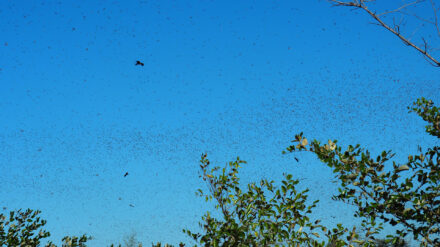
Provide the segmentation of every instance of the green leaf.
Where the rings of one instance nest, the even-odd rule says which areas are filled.
[[[410,169],[408,165],[403,165],[399,166],[396,170],[396,172],[400,172],[405,171]]]

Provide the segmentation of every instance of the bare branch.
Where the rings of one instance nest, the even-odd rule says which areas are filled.
[[[379,17],[383,15],[384,15],[395,12],[399,12],[403,9],[409,6],[422,2],[424,0],[416,0],[416,1],[408,3],[396,9],[382,13],[377,15]]]
[[[373,12],[363,3],[368,1],[346,1],[332,0],[328,0],[336,6],[344,6],[357,8],[362,9],[375,19],[379,25],[391,32],[399,38],[405,44],[415,49],[425,57],[429,61],[436,67],[440,67],[440,62],[429,53],[428,46],[425,42],[424,49],[420,47],[414,43],[409,40],[400,33],[400,27],[397,25],[393,28],[384,22],[378,15]]]
[[[357,1],[353,1],[347,2],[335,0],[328,0],[328,1],[333,3],[334,6],[348,6],[355,7],[359,7],[362,5]]]
[[[438,22],[437,9],[435,7],[434,1],[432,0],[430,0],[431,6],[433,10],[434,14],[435,23],[434,24],[436,28],[438,36],[440,36],[440,30]]]

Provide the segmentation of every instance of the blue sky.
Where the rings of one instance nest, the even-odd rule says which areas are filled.
[[[351,209],[329,199],[336,190],[330,170],[310,154],[299,154],[300,163],[295,162],[292,155],[281,155],[281,151],[289,145],[295,134],[303,131],[308,138],[321,140],[336,139],[343,145],[360,143],[373,152],[392,149],[397,152],[396,160],[403,160],[409,152],[416,152],[417,144],[430,145],[437,141],[424,133],[424,122],[414,114],[408,114],[406,106],[421,96],[440,102],[439,71],[389,33],[370,23],[369,17],[357,11],[332,7],[325,1],[89,1],[0,1],[0,175],[1,182],[0,205],[10,210],[21,208],[41,209],[55,240],[67,234],[87,233],[96,237],[91,246],[103,246],[120,241],[133,231],[146,244],[155,241],[174,243],[190,240],[181,232],[182,227],[198,230],[197,223],[204,212],[212,209],[193,193],[199,188],[206,188],[198,176],[198,163],[201,153],[207,152],[211,160],[220,165],[238,156],[249,162],[242,170],[243,182],[264,178],[281,179],[283,171],[305,179],[299,186],[311,188],[310,198],[322,200],[315,214],[329,224],[340,222],[355,224],[350,218]],[[136,60],[142,61],[146,66],[134,66]]]

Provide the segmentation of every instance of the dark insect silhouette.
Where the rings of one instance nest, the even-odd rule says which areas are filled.
[[[141,61],[136,61],[135,67],[136,66],[141,65],[139,66],[144,66],[144,63],[140,62]]]
[[[294,157],[294,159],[298,162],[299,162],[298,158]]]
[[[130,207],[134,207],[134,205],[133,204],[129,204]]]
[[[124,175],[124,177],[128,176],[129,174],[127,171]]]

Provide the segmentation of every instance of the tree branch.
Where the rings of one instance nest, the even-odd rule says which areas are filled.
[[[431,55],[427,49],[427,45],[425,42],[423,49],[402,35],[399,30],[399,25],[393,28],[388,25],[375,13],[370,10],[364,3],[368,1],[361,0],[357,1],[347,1],[331,0],[327,0],[332,3],[336,6],[344,6],[357,8],[362,9],[375,19],[379,25],[386,29],[395,35],[407,45],[414,48],[420,53],[433,65],[440,68],[440,61],[439,61]],[[399,8],[400,9],[409,5],[405,5]],[[413,4],[419,1],[416,1],[411,3]],[[438,25],[435,26],[438,28]]]

